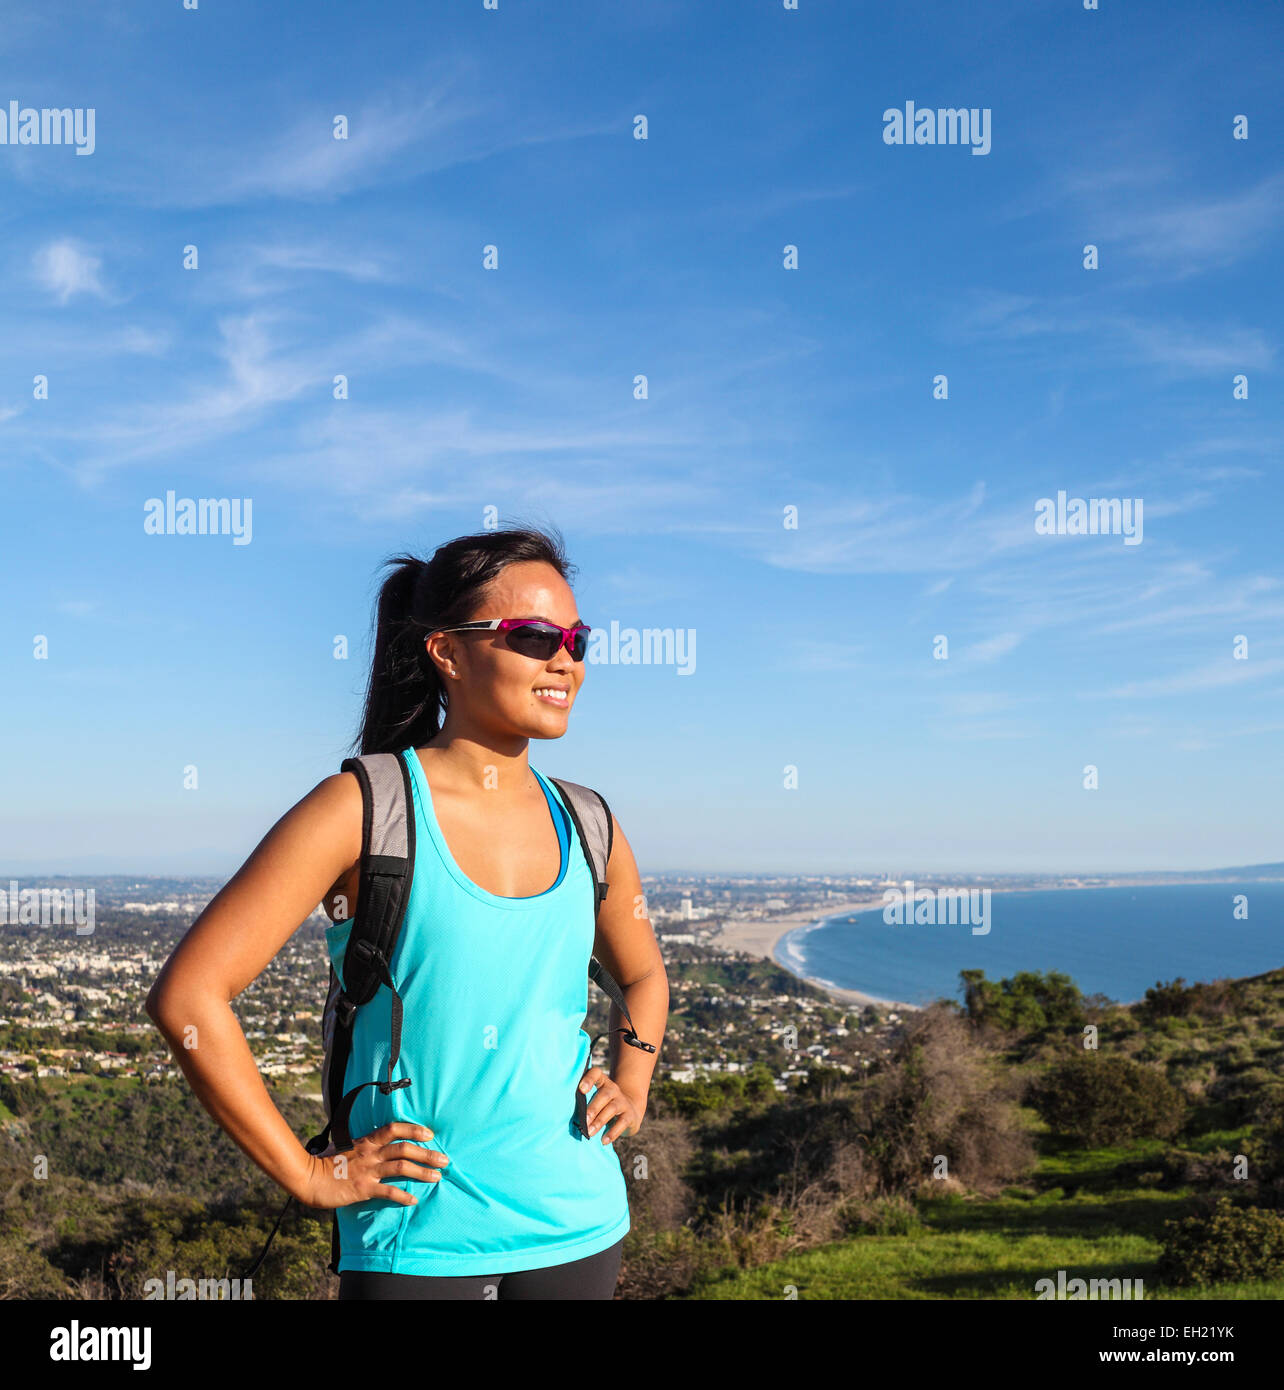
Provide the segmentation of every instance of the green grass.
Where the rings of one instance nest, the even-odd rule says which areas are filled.
[[[864,1236],[808,1251],[747,1271],[732,1271],[702,1280],[688,1297],[701,1300],[781,1299],[793,1296],[818,1300],[874,1299],[891,1300],[951,1299],[1035,1300],[1037,1281],[1065,1270],[1067,1279],[1143,1279],[1145,1299],[1284,1299],[1284,1280],[1182,1289],[1163,1289],[1152,1281],[1164,1219],[1180,1215],[1187,1193],[1137,1189],[1059,1198],[1053,1189],[1035,1198],[937,1199],[921,1203],[924,1230],[907,1236]]]
[[[1035,1300],[1037,1281],[1064,1270],[1068,1279],[1142,1279],[1146,1300],[1284,1299],[1284,1280],[1187,1288],[1161,1288],[1153,1277],[1167,1220],[1185,1216],[1193,1193],[1187,1188],[1162,1189],[1119,1184],[1118,1167],[1152,1158],[1158,1163],[1171,1144],[1157,1139],[1089,1150],[1057,1145],[1045,1139],[1037,1169],[1028,1182],[991,1199],[950,1195],[919,1202],[922,1230],[908,1235],[858,1237],[794,1255],[748,1271],[729,1270],[702,1278],[688,1297],[703,1300],[781,1299],[792,1296],[822,1300],[868,1299],[895,1300],[949,1299]],[[1236,1147],[1247,1131],[1240,1128],[1207,1133],[1183,1142],[1196,1151]]]

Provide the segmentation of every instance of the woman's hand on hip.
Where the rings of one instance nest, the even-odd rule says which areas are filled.
[[[640,1128],[643,1116],[643,1108],[601,1068],[595,1066],[585,1070],[578,1089],[585,1094],[594,1086],[598,1088],[587,1105],[587,1128],[590,1136],[609,1120],[613,1121],[602,1135],[602,1143],[607,1144],[627,1135],[636,1134]]]
[[[376,1198],[387,1199],[403,1205],[415,1205],[418,1198],[400,1188],[388,1185],[389,1179],[408,1178],[434,1183],[440,1181],[440,1170],[451,1162],[445,1154],[408,1141],[433,1139],[432,1129],[409,1122],[393,1121],[354,1141],[352,1148],[338,1152],[330,1149],[314,1157],[307,1188],[300,1198],[304,1205],[322,1209],[333,1209]]]

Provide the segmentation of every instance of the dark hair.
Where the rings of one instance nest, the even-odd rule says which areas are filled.
[[[442,544],[427,562],[406,553],[387,562],[392,571],[383,583],[377,603],[372,662],[360,732],[353,749],[361,754],[391,752],[421,746],[439,731],[446,705],[441,675],[423,647],[424,638],[433,631],[472,620],[487,585],[509,564],[536,560],[551,564],[568,582],[575,569],[566,560],[562,538],[556,528],[519,527],[465,535]]]

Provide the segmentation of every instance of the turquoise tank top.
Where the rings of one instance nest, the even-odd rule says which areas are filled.
[[[586,1140],[574,1126],[576,1088],[588,1063],[591,1040],[583,1028],[595,927],[592,876],[559,791],[535,769],[557,829],[562,857],[556,883],[538,895],[516,898],[493,895],[468,879],[454,862],[434,814],[430,788],[415,750],[403,752],[411,773],[416,833],[415,869],[406,915],[390,968],[404,1007],[401,1053],[393,1078],[412,1077],[412,1085],[383,1095],[373,1086],[359,1091],[351,1113],[351,1134],[358,1138],[392,1119],[428,1125],[436,1137],[423,1145],[451,1158],[437,1183],[394,1177],[385,1181],[417,1196],[414,1207],[376,1198],[337,1209],[341,1254],[338,1269],[435,1276],[503,1273],[560,1264],[598,1253],[619,1241],[631,1227],[624,1178],[614,1146],[602,1144],[603,1127]],[[357,1014],[343,1089],[387,1076],[391,994],[383,987]],[[327,950],[340,980],[351,921],[327,928]]]

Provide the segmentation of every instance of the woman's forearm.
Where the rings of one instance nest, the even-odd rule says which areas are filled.
[[[626,1024],[617,1005],[610,1004],[609,1026],[612,1030],[608,1069],[615,1083],[644,1110],[654,1070],[658,1062],[669,1008],[669,994],[666,976],[662,971],[621,987],[638,1038],[656,1046],[656,1052],[651,1053],[629,1045],[618,1030]]]
[[[162,997],[148,1000],[146,1010],[168,1042],[184,1074],[205,1109],[259,1168],[297,1199],[305,1198],[314,1161],[272,1102],[239,1023],[228,1002],[216,996],[203,995],[181,1000]]]

